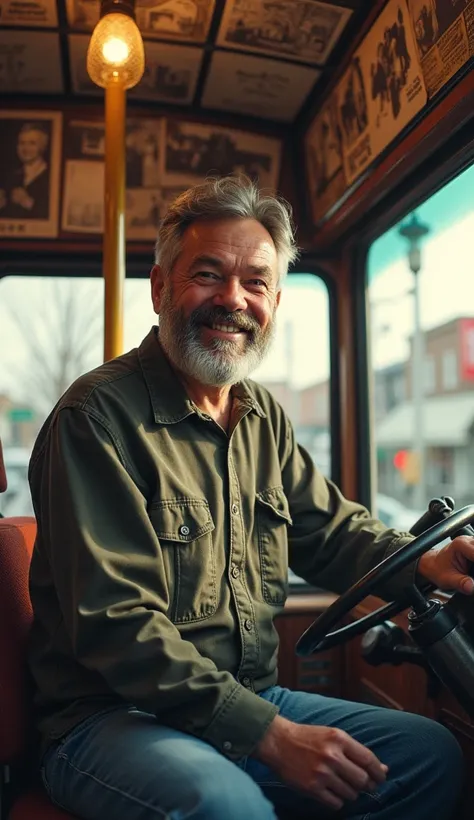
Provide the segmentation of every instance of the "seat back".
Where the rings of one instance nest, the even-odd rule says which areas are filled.
[[[5,466],[4,462],[2,444],[0,440],[0,493],[6,492],[7,486],[7,480]]]
[[[26,643],[33,616],[28,587],[29,567],[36,534],[36,523],[33,517],[0,517],[0,764],[9,763],[22,754],[26,745],[31,718],[31,714],[26,661]],[[5,469],[0,448],[0,481]]]

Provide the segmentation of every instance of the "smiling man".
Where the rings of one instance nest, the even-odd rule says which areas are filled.
[[[212,179],[187,191],[172,204],[160,227],[152,276],[152,299],[159,321],[139,347],[80,378],[62,398],[41,430],[30,464],[30,482],[38,524],[30,587],[35,618],[29,658],[37,689],[37,723],[42,737],[41,770],[51,799],[85,820],[274,820],[284,810],[292,817],[324,818],[336,810],[340,818],[387,820],[448,820],[454,812],[462,778],[462,756],[453,736],[441,726],[422,717],[285,689],[277,685],[278,636],[273,622],[286,602],[288,566],[309,582],[340,592],[410,538],[373,519],[365,508],[348,500],[320,472],[297,442],[285,412],[265,389],[247,378],[271,345],[283,279],[296,254],[289,207],[276,197],[263,196],[247,178]],[[472,591],[466,563],[474,558],[474,539],[462,538],[420,560],[417,579],[426,578],[441,586]],[[411,566],[378,593],[399,598],[416,577]]]

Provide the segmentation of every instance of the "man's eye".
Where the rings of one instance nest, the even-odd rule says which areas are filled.
[[[251,279],[253,280],[249,280],[249,284],[258,287],[262,287],[266,288],[267,287],[267,283],[265,280],[261,279]]]
[[[219,278],[218,277],[215,273],[208,271],[200,271],[196,272],[195,277],[201,278],[212,279],[214,280]]]

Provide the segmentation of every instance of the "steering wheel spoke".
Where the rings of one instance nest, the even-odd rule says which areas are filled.
[[[474,505],[470,505],[452,513],[416,537],[410,542],[382,561],[334,602],[326,611],[321,614],[301,636],[296,646],[297,655],[304,656],[323,651],[347,641],[400,612],[407,607],[407,602],[391,602],[370,614],[334,630],[335,626],[349,614],[354,607],[392,578],[399,572],[426,552],[447,538],[455,536],[459,530],[474,521]],[[428,592],[431,587],[424,591],[417,590],[418,605],[424,592]]]

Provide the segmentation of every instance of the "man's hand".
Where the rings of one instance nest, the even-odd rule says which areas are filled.
[[[12,190],[11,194],[11,198],[14,203],[30,211],[34,204],[34,200],[27,192],[23,187],[17,187]]]
[[[467,536],[459,536],[448,544],[438,549],[434,548],[420,557],[418,564],[418,572],[441,589],[458,591],[468,595],[474,593],[474,581],[468,573],[470,569],[470,564],[474,562],[474,538]]]
[[[340,809],[346,801],[356,799],[362,791],[372,791],[386,778],[387,768],[371,751],[341,730],[331,727],[296,724],[277,715],[253,754],[281,777],[284,782],[308,794],[327,806],[336,810]]]

